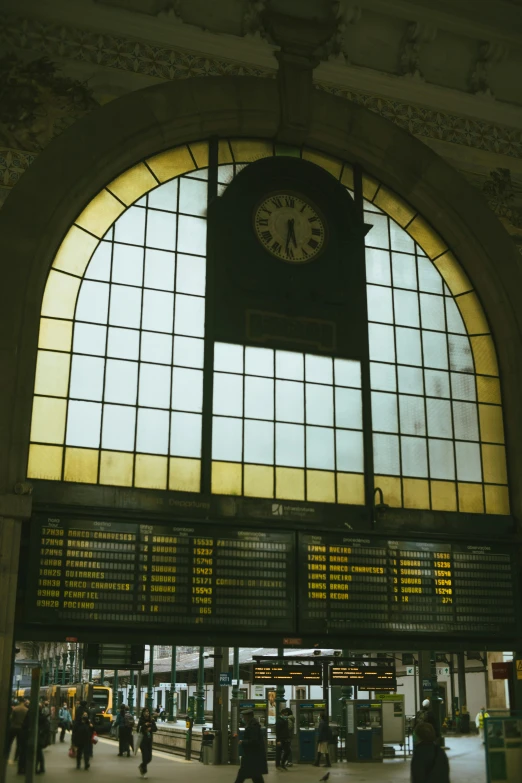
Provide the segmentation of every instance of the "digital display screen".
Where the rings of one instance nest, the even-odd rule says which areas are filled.
[[[215,526],[202,525],[195,528],[170,525],[153,525],[97,520],[47,519],[32,521],[29,619],[38,622],[68,622],[116,625],[149,624],[159,626],[249,630],[292,631],[295,623],[294,585],[295,537],[292,533],[226,529],[219,534]]]
[[[376,632],[415,632],[469,634],[516,634],[516,623],[512,556],[506,547],[395,541],[383,539],[363,539],[334,534],[317,535],[299,534],[300,585],[299,630],[338,632],[367,629]]]
[[[395,690],[397,686],[396,679],[396,673],[393,667],[387,666],[377,666],[373,664],[366,666],[360,665],[332,666],[330,669],[330,685],[344,685],[357,686],[363,690],[371,690],[375,691],[380,690]]]
[[[288,685],[295,684],[314,684],[321,685],[323,680],[321,666],[292,664],[274,665],[260,665],[254,664],[253,669],[253,683],[282,684]]]

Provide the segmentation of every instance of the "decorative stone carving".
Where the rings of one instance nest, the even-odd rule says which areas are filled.
[[[266,31],[262,19],[262,15],[266,8],[267,0],[249,0],[248,5],[243,17],[242,24],[242,29],[245,35],[262,38],[266,38]]]
[[[420,64],[420,52],[423,44],[431,42],[435,40],[437,33],[437,29],[430,25],[417,22],[411,22],[408,26],[401,47],[399,57],[399,70],[402,75],[420,81],[424,81],[424,77],[421,71]]]
[[[177,24],[183,24],[183,20],[181,16],[181,0],[174,0],[168,7],[161,10],[157,13],[157,17],[170,23]]]
[[[498,168],[490,172],[490,179],[486,180],[482,187],[482,191],[492,209],[500,218],[504,218],[516,228],[522,230],[522,206],[516,205],[516,195],[511,175],[511,171],[506,168]],[[522,193],[520,200],[522,205]]]
[[[504,43],[486,41],[479,44],[478,58],[475,64],[474,69],[470,77],[470,90],[475,94],[490,98],[494,98],[489,82],[491,65],[502,62],[508,57],[509,51],[508,47]]]

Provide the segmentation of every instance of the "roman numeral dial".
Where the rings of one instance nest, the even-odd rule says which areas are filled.
[[[288,192],[276,192],[266,197],[255,209],[253,218],[255,232],[258,239],[269,253],[287,262],[296,264],[307,262],[317,257],[324,248],[327,238],[326,225],[319,211],[308,198]]]

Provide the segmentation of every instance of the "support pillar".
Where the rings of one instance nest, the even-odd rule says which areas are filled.
[[[341,689],[341,693],[343,704],[343,726],[344,724],[344,704],[347,700],[351,700],[353,697],[353,687],[348,685],[344,685]],[[342,650],[342,654],[343,658],[350,658],[350,651],[346,650]],[[344,665],[346,665],[346,661],[344,661]]]
[[[105,676],[105,671],[106,670],[102,669],[100,671],[100,685],[102,685],[104,684]]]
[[[68,658],[68,653],[66,652],[62,654],[63,664],[61,672],[61,685],[66,685],[67,662]]]
[[[513,674],[512,687],[510,690],[512,704],[510,706],[510,710],[522,710],[522,649],[513,653]]]
[[[199,663],[196,696],[196,715],[194,723],[197,725],[205,725],[205,717],[204,713],[205,707],[205,697],[204,674],[204,647],[199,647]]]
[[[168,714],[168,721],[171,722],[175,721],[177,717],[177,708],[175,705],[176,683],[177,675],[177,647],[172,645],[171,652],[171,679]]]
[[[486,652],[487,661],[486,678],[487,683],[486,700],[486,706],[488,710],[495,709],[506,709],[506,693],[504,680],[494,680],[492,672],[492,663],[497,662],[503,662],[503,652]]]
[[[467,712],[467,703],[466,680],[465,657],[465,652],[457,652],[457,663],[458,669],[457,676],[458,682],[459,710],[461,715]]]
[[[116,716],[118,712],[120,707],[119,690],[119,675],[118,670],[114,670],[113,683],[113,716]]]
[[[81,685],[83,678],[83,650],[81,646],[79,646],[78,649],[77,661],[78,665],[78,681]]]
[[[153,699],[154,677],[154,645],[149,645],[149,660],[148,679],[147,698],[146,705],[151,712],[153,708]]]
[[[283,684],[278,684],[276,687],[276,717],[277,717],[286,704],[285,693],[285,688]],[[278,663],[284,663],[284,648],[278,648]]]
[[[60,655],[56,653],[55,658],[55,664],[54,681],[53,679],[54,684],[60,684]]]
[[[129,675],[128,701],[129,710],[131,714],[133,714],[134,708],[134,679],[135,675],[133,670],[130,670]]]
[[[69,654],[70,670],[69,679],[69,683],[72,683],[71,684],[75,682],[75,651],[70,649]]]
[[[233,699],[239,698],[239,648],[234,646],[233,651],[233,671],[232,680],[233,678],[232,697]]]

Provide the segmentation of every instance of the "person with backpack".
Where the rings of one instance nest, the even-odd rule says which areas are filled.
[[[326,713],[321,713],[318,727],[317,742],[317,757],[314,766],[320,766],[321,755],[325,755],[326,764],[323,766],[331,767],[329,752],[329,745],[332,738],[332,734],[328,724]]]
[[[449,768],[449,763],[445,752],[436,742],[435,728],[428,721],[420,721],[416,727],[417,742],[414,747],[411,765],[411,783],[450,783]]]
[[[124,705],[123,704],[116,719],[116,724],[118,732],[119,749],[118,756],[122,756],[126,753],[127,757],[130,757],[131,749],[133,749],[132,731],[134,724],[134,719],[131,714],[128,706]]]
[[[62,706],[59,711],[59,723],[58,725],[61,730],[60,738],[60,742],[63,743],[65,738],[65,732],[71,729],[72,721],[71,714],[68,707],[67,702],[64,702]]]

